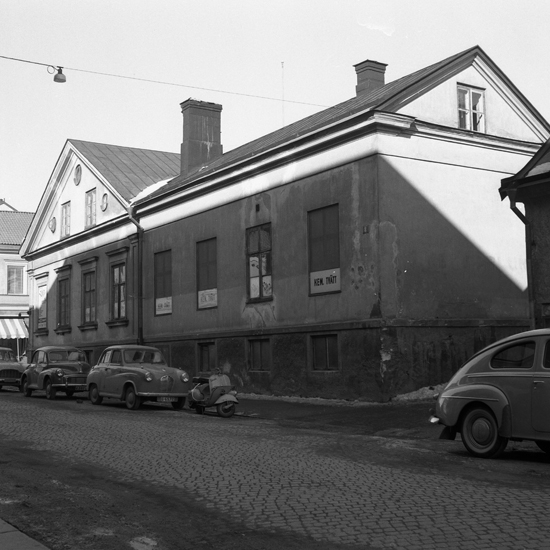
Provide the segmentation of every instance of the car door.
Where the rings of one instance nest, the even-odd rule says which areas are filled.
[[[100,393],[106,395],[112,395],[116,396],[120,395],[122,388],[121,372],[122,368],[122,355],[121,350],[116,349],[107,357],[106,355],[106,361],[104,365],[104,373],[102,377],[102,386],[100,386]]]
[[[533,429],[537,432],[544,432],[550,435],[550,340],[547,340],[544,345],[544,356],[542,362],[538,365],[533,379],[531,395],[531,421]]]

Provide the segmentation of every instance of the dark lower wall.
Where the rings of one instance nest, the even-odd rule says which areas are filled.
[[[249,393],[386,402],[399,394],[446,382],[471,355],[496,340],[528,329],[528,322],[519,321],[479,326],[474,322],[452,326],[437,323],[421,326],[402,324],[362,326],[358,325],[326,327],[325,332],[338,336],[339,371],[314,371],[311,366],[310,335],[323,333],[320,329],[313,332],[298,328],[294,331],[241,334],[213,335],[209,340],[215,342],[217,366],[229,374],[240,392]],[[172,365],[185,369],[193,375],[198,373],[197,345],[201,340],[190,338],[178,341],[147,342],[161,348]],[[249,369],[248,346],[249,337],[269,339],[271,351],[271,368],[267,371],[253,371]]]

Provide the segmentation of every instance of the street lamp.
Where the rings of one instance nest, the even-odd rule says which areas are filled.
[[[57,72],[54,76],[54,82],[61,83],[67,82],[66,81],[66,77],[62,72],[62,67],[57,66]]]

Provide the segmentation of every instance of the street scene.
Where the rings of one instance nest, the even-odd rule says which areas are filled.
[[[271,0],[114,0],[0,1],[0,174],[0,550],[550,550],[550,127],[550,32],[550,3],[544,0],[463,0],[458,4],[436,0]]]
[[[0,391],[1,439],[0,517],[52,550],[81,549],[177,550],[186,548],[303,549],[473,549],[550,549],[546,513],[550,483],[547,456],[531,443],[511,443],[499,461],[470,457],[459,441],[439,441],[439,429],[427,423],[431,401],[398,402],[384,405],[337,405],[278,400],[241,399],[241,413],[230,419],[152,404],[134,412],[115,402],[99,408],[77,396],[48,402],[42,393],[26,400],[19,392]]]

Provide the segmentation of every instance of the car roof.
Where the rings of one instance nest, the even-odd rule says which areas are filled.
[[[468,361],[481,354],[493,348],[507,343],[511,343],[517,340],[525,339],[526,338],[543,337],[547,336],[550,337],[550,328],[545,328],[543,329],[537,329],[526,331],[520,332],[498,340],[486,346],[472,355],[468,360]]]
[[[68,350],[73,351],[77,351],[81,352],[82,350],[78,348],[73,346],[68,346],[60,345],[58,346],[44,346],[37,348],[33,351],[66,351]]]
[[[138,350],[142,349],[143,350],[160,351],[158,348],[151,346],[124,344],[120,344],[122,345],[113,345],[106,348],[105,350],[116,349],[124,350],[129,349],[134,350]]]

